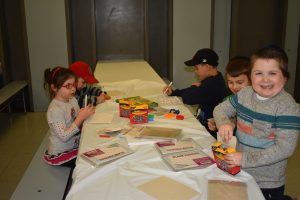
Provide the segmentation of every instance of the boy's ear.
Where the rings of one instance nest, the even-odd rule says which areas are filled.
[[[209,64],[206,64],[208,68],[213,69],[217,68],[216,67]]]
[[[52,85],[50,86],[52,91],[56,92],[57,91],[57,87],[54,86],[54,84],[50,84]]]

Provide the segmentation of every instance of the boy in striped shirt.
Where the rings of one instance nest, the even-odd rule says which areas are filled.
[[[248,86],[224,102],[218,105],[214,110],[214,118],[219,131],[218,133],[226,144],[232,137],[234,128],[229,118],[236,116],[237,120],[236,127],[237,127],[236,136],[238,140],[237,145],[237,152],[226,155],[225,160],[229,167],[238,166],[253,176],[261,189],[264,196],[267,200],[272,199],[289,199],[284,195],[285,173],[288,158],[293,154],[298,142],[300,126],[300,115],[299,106],[295,101],[291,95],[284,90],[284,86],[289,77],[287,69],[288,65],[288,59],[286,53],[278,47],[274,46],[270,46],[261,49],[252,55],[251,60],[251,75],[252,87]]]
[[[85,97],[86,95],[88,101],[91,105],[95,106],[100,103],[102,103],[106,100],[110,99],[110,96],[105,93],[107,92],[103,92],[101,87],[97,87],[93,86],[92,85],[99,82],[94,76],[92,73],[90,66],[86,63],[81,61],[77,61],[77,62],[72,63],[69,68],[77,77],[77,81],[76,92],[75,96],[77,100],[80,107],[80,108],[84,107]]]

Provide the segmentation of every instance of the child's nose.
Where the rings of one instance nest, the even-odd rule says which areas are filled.
[[[268,81],[269,80],[268,76],[264,75],[266,76],[263,76],[263,81]]]

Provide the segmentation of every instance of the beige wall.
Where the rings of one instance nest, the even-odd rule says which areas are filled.
[[[175,88],[180,88],[187,87],[191,85],[191,83],[195,81],[193,71],[188,73],[185,69],[184,61],[185,61],[193,57],[196,51],[201,48],[206,48],[210,47],[211,31],[211,0],[188,0],[184,1],[180,0],[174,0],[173,3],[173,80]]]
[[[45,69],[50,67],[51,68],[58,65],[67,67],[68,63],[67,40],[65,13],[65,1],[61,0],[25,0],[25,11],[28,41],[29,55],[32,84],[33,96],[34,111],[46,111],[48,106],[49,100],[43,89],[43,74]]]
[[[214,20],[213,24],[214,28],[213,45],[213,49],[215,50],[219,57],[219,61],[218,70],[224,74],[225,70],[225,66],[227,65],[229,58],[230,38],[230,34],[231,12],[231,0],[214,0]]]

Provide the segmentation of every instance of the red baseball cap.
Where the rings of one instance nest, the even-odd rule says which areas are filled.
[[[77,61],[73,63],[72,63],[69,68],[76,76],[81,78],[87,82],[89,84],[99,83],[99,81],[95,78],[89,65],[89,64],[86,63],[81,61]]]

